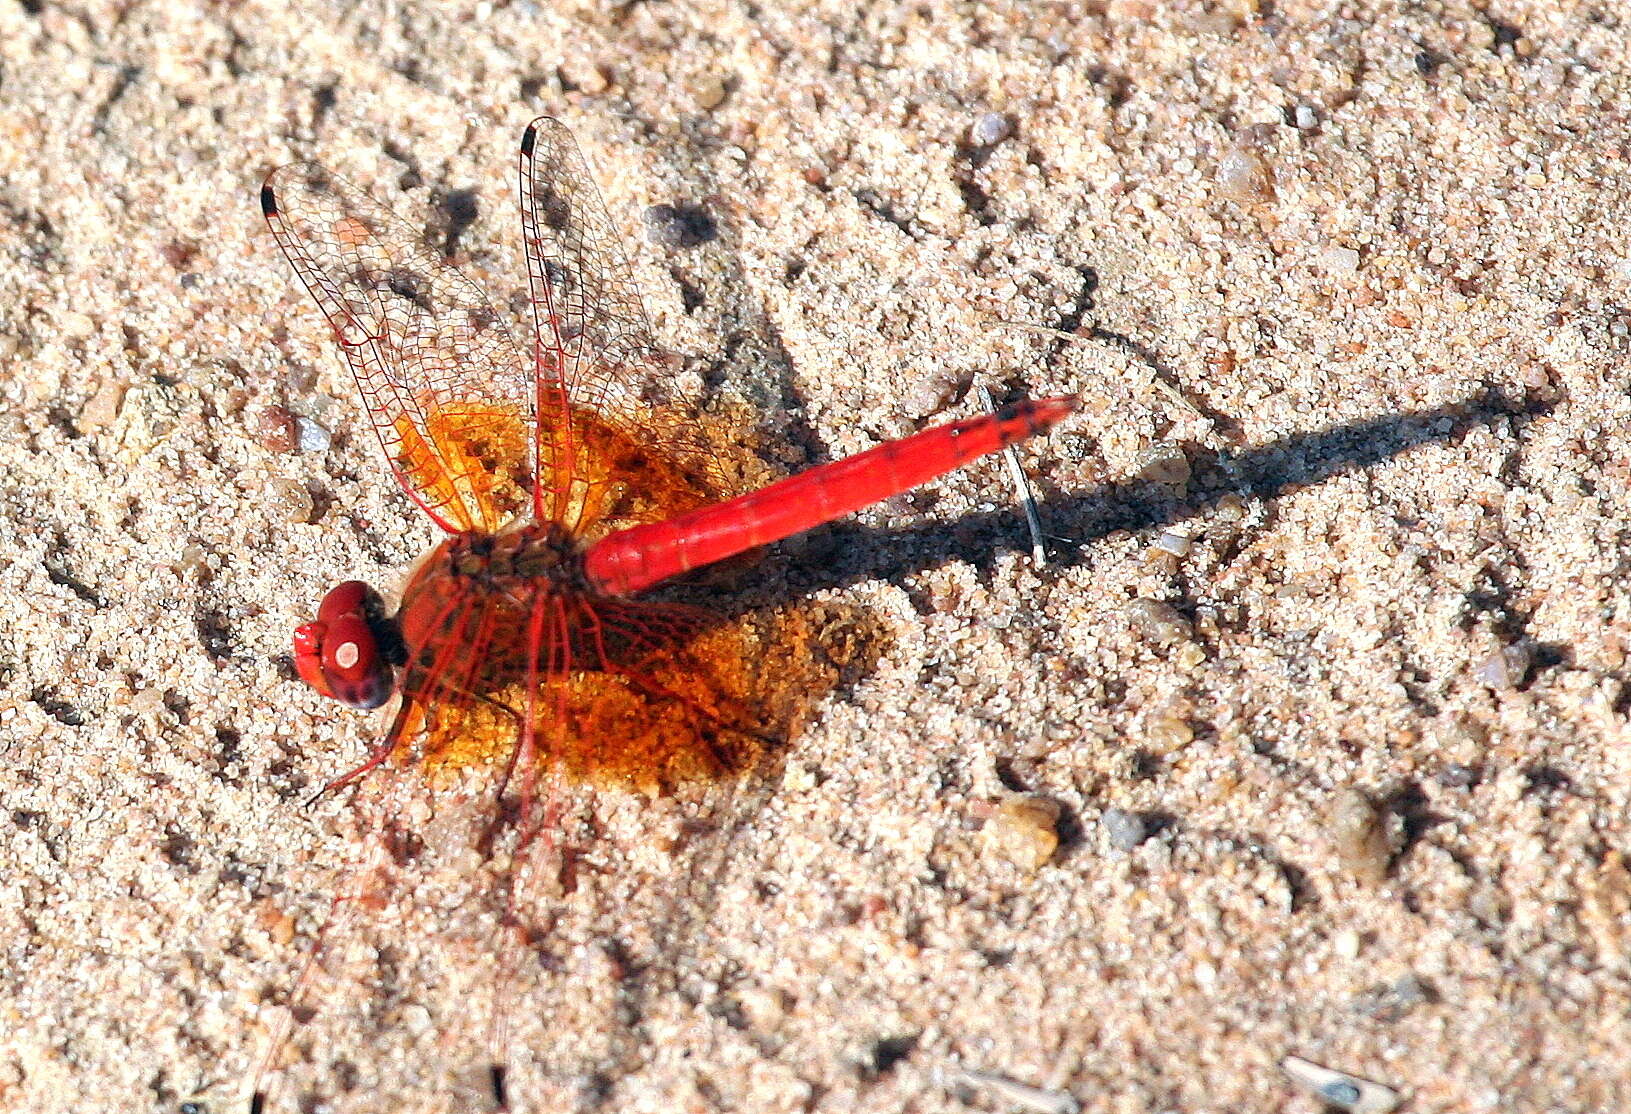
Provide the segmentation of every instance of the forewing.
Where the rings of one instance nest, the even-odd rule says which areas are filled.
[[[538,478],[534,506],[538,519],[557,522],[574,533],[600,518],[610,484],[586,426],[599,425],[698,477],[713,470],[693,414],[677,389],[673,373],[655,344],[633,275],[611,220],[574,139],[561,122],[545,117],[534,121],[523,136],[520,157],[520,188],[525,248],[534,320]]]
[[[356,379],[362,401],[399,484],[445,531],[495,530],[530,507],[532,483],[530,429],[534,403],[522,359],[509,332],[479,290],[389,210],[317,164],[288,165],[270,174],[261,193],[264,213],[278,243],[327,318]]]

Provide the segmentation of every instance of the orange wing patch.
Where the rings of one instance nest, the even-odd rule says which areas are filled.
[[[408,413],[396,417],[393,465],[430,507],[440,509],[460,530],[493,533],[531,508],[530,420],[514,408],[486,402],[465,401],[452,406],[433,407],[420,414],[418,425]]]

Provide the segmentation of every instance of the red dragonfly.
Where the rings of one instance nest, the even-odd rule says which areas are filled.
[[[328,784],[325,792],[356,781],[382,765],[424,772],[480,766],[495,770],[489,842],[503,820],[521,849],[553,822],[549,788],[561,779],[657,786],[738,772],[776,729],[775,720],[758,707],[747,668],[758,650],[721,642],[713,613],[651,593],[684,576],[851,513],[1053,426],[1076,408],[1072,396],[1016,403],[990,415],[946,424],[741,494],[742,443],[684,399],[680,380],[658,353],[626,259],[575,142],[561,122],[542,117],[527,127],[520,145],[520,202],[533,319],[528,356],[478,289],[382,205],[313,163],[286,166],[269,175],[260,197],[272,234],[333,328],[396,482],[446,534],[410,573],[394,616],[371,588],[355,580],[335,586],[293,638],[298,674],[318,692],[362,709],[399,699],[388,729],[364,762]]]

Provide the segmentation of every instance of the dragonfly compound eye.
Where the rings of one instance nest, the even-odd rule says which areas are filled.
[[[394,672],[391,661],[380,645],[377,597],[360,581],[347,581],[328,591],[320,607],[317,621],[301,625],[294,634],[294,660],[301,678],[322,694],[357,708],[374,708],[384,704],[394,690]]]

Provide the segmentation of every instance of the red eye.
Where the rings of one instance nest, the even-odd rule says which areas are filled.
[[[347,580],[327,592],[320,606],[317,620],[298,627],[294,636],[294,658],[298,673],[305,682],[324,695],[359,708],[377,708],[390,697],[394,689],[394,669],[380,646],[376,629],[377,599],[365,583]]]

